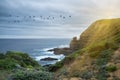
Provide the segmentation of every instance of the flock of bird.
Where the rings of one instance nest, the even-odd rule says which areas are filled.
[[[42,16],[14,16],[10,14],[8,17],[11,18],[15,18],[10,20],[9,19],[8,23],[14,23],[27,22],[32,21],[33,22],[41,20],[45,21],[43,20],[54,20],[58,18],[62,19],[63,20],[68,19],[66,18],[71,18],[73,16],[69,15],[68,16],[60,15],[58,17],[52,16],[46,16],[48,17]]]

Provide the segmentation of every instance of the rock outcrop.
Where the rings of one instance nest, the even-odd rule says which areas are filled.
[[[68,55],[73,52],[70,48],[55,48],[47,51],[53,51],[55,53],[53,54],[60,55],[61,54]]]
[[[79,40],[77,40],[77,37],[73,37],[73,38],[70,43],[70,48],[73,52],[74,51],[79,49],[79,43],[78,45]]]
[[[46,58],[41,59],[41,61],[52,61],[57,60],[59,59],[55,58],[48,57]]]

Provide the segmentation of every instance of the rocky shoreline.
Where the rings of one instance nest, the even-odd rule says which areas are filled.
[[[79,40],[77,40],[77,37],[73,37],[73,38],[70,43],[69,45],[70,47],[59,48],[55,48],[47,50],[48,52],[52,52],[56,55],[59,55],[64,54],[62,55],[67,56],[71,54],[75,51],[79,49],[78,46],[75,45],[78,44]],[[48,58],[44,58],[39,61],[50,61],[59,60],[57,58],[47,57]]]
[[[70,47],[58,48],[54,48],[46,51],[51,52],[52,52],[56,55],[64,54],[62,55],[67,56],[71,54],[78,49],[78,45],[76,48],[76,44],[78,44],[78,41],[76,37],[74,37],[71,41],[69,45],[70,45]],[[44,58],[40,60],[43,61],[47,61],[58,60],[50,57],[47,58]]]
[[[59,55],[62,54],[66,56],[73,52],[70,48],[55,48],[53,49],[47,50],[51,52],[52,51],[53,51],[55,55]]]
[[[58,48],[56,48],[48,50],[49,51],[53,51],[54,53],[54,54],[58,55],[62,54],[66,56],[72,53],[80,48],[78,45],[79,41],[78,39],[77,41],[77,37],[73,37],[73,38],[70,43],[69,46],[71,47]]]
[[[46,51],[51,52],[52,52],[56,55],[59,55],[64,54],[62,55],[67,56],[71,54],[75,51],[79,49],[79,48],[80,47],[75,45],[78,44],[79,40],[77,40],[77,37],[73,37],[73,38],[70,43],[69,46],[71,47],[58,48],[54,48]],[[48,61],[59,60],[56,58],[46,57],[48,58],[44,58],[39,61]]]

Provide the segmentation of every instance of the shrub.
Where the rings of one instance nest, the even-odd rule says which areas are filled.
[[[114,65],[109,65],[111,66],[106,66],[106,70],[110,72],[113,72],[117,70],[117,67]]]
[[[48,72],[42,71],[38,71],[30,70],[28,71],[19,71],[11,75],[10,78],[12,80],[55,80],[53,78],[53,74]]]
[[[7,50],[6,54],[0,54],[0,69],[14,69],[16,66],[16,64],[20,65],[21,67],[28,68],[36,67],[40,67],[40,65],[36,62],[38,61],[33,60],[28,54],[20,52],[8,51]]]
[[[97,51],[93,51],[95,52],[90,52],[89,56],[92,58],[94,58],[98,56],[99,52]]]
[[[33,60],[28,54],[20,52],[8,51],[7,50],[6,57],[7,57],[11,59],[12,59],[16,60],[18,64],[19,64],[23,67],[32,66],[32,67],[36,67],[37,66],[38,68],[39,64],[38,65],[37,61]]]
[[[111,56],[113,52],[113,50],[111,49],[107,49],[109,50],[105,50],[98,54],[100,55],[97,57],[96,64],[95,68],[96,66],[96,68],[99,72],[96,74],[95,75],[98,80],[107,80],[108,72],[106,68],[106,64],[108,63],[111,58]]]
[[[75,56],[73,56],[69,55],[71,56],[66,56],[63,61],[65,65],[66,64],[70,64],[75,60]]]
[[[70,75],[73,77],[80,77],[81,72],[79,71],[75,71]]]
[[[98,59],[96,62],[96,63],[99,67],[107,64],[107,59],[103,58],[102,59]]]
[[[52,65],[47,69],[51,72],[54,72],[61,68],[64,64],[64,60],[60,61],[53,65]]]
[[[71,75],[71,77],[81,77],[83,79],[87,80],[91,78],[92,78],[93,74],[93,72],[89,70],[86,70],[82,71],[74,71]]]
[[[82,71],[80,75],[80,77],[84,79],[88,79],[92,78],[93,74],[93,72],[88,70],[84,70],[86,71]]]
[[[116,77],[114,77],[113,80],[120,80],[120,78]]]
[[[0,59],[5,59],[5,55],[2,53],[0,53]]]
[[[69,64],[74,61],[75,57],[71,56],[66,56],[63,60],[56,63],[57,64],[52,65],[49,67],[49,71],[54,72],[61,68],[61,66],[62,68],[64,64]]]
[[[99,58],[106,58],[110,59],[113,52],[113,50],[112,49],[108,49],[103,51],[102,51],[99,56]]]
[[[6,58],[7,59],[0,60],[0,69],[8,69],[6,70],[10,69],[14,69],[16,65],[16,61],[12,59]]]

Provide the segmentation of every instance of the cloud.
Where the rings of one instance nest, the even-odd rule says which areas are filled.
[[[11,38],[9,37],[16,38],[20,38],[24,37],[29,38],[57,38],[55,37],[62,38],[70,38],[76,35],[78,36],[83,31],[93,22],[96,20],[106,18],[113,18],[120,17],[120,8],[119,10],[120,4],[119,6],[120,2],[119,0],[99,0],[101,1],[95,0],[2,0],[0,4],[0,38]],[[33,19],[29,19],[29,16],[37,16],[35,17],[35,21],[34,23]],[[19,23],[14,23],[15,20],[19,20],[21,22]],[[60,18],[60,15],[65,16],[65,19]],[[47,20],[46,18],[49,16],[51,16],[50,20]],[[41,15],[43,15],[41,16],[46,19],[41,19],[40,18]],[[8,15],[12,15],[12,17],[8,17]],[[19,15],[19,19],[15,17]],[[69,16],[70,15],[73,17],[69,18]],[[28,18],[23,18],[26,16]],[[54,17],[55,19],[53,20],[52,18]]]

